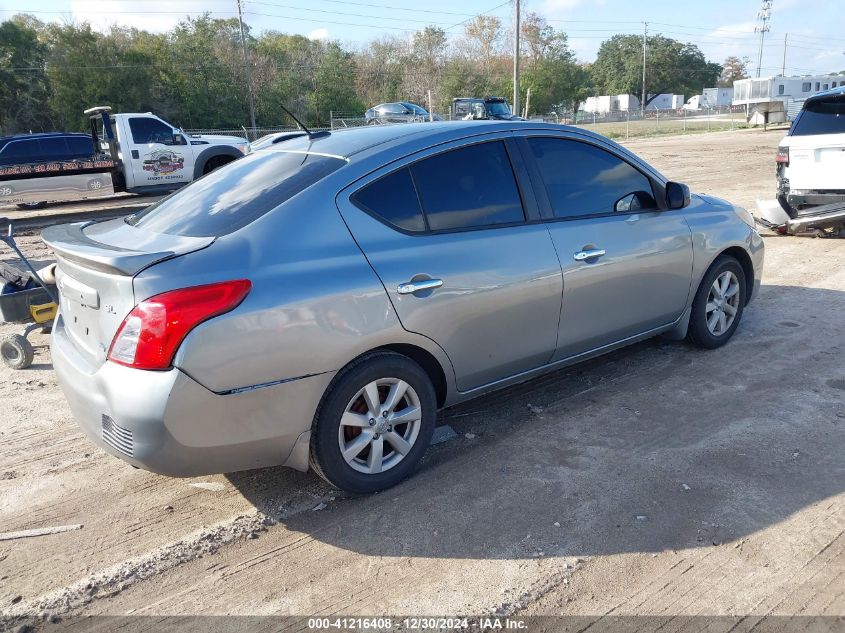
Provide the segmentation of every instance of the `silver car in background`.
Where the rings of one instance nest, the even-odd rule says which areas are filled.
[[[207,176],[141,212],[123,219],[51,227],[42,236],[57,255],[61,310],[52,332],[52,361],[77,421],[98,446],[138,467],[178,477],[284,465],[305,471],[309,466],[337,487],[360,493],[385,489],[409,475],[428,447],[436,421],[436,410],[656,335],[687,339],[708,349],[730,340],[760,282],[764,245],[747,212],[719,199],[691,194],[612,141],[583,130],[531,122],[449,122],[363,128],[291,140],[247,156]]]
[[[399,123],[440,121],[443,119],[439,115],[431,114],[425,109],[411,102],[395,102],[376,105],[365,112],[365,119],[368,124]]]

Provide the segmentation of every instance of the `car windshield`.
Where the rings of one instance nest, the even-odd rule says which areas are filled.
[[[197,237],[217,237],[240,229],[327,176],[345,164],[344,160],[336,157],[299,152],[264,151],[243,157],[221,169],[215,171],[142,211],[126,218],[128,224],[159,233]]]
[[[488,102],[486,105],[488,112],[493,115],[504,115],[508,116],[512,114],[507,103],[503,102]]]
[[[797,136],[828,134],[838,134],[845,133],[845,95],[838,95],[807,104],[796,122],[791,134]]]
[[[424,115],[428,115],[427,111],[421,107],[414,104],[408,103],[410,104],[405,104],[412,109],[415,114]]]

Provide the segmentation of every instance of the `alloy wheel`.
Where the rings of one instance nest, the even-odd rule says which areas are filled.
[[[713,336],[720,336],[726,333],[732,325],[738,312],[740,297],[740,285],[736,275],[732,271],[728,270],[719,275],[712,284],[709,292],[705,309],[705,316],[708,329]]]
[[[406,382],[397,378],[384,378],[370,382],[355,394],[344,409],[338,431],[338,440],[341,453],[346,463],[356,471],[366,474],[377,474],[389,470],[397,465],[409,454],[420,434],[422,415],[420,400],[415,390]]]

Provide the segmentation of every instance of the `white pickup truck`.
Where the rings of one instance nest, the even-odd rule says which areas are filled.
[[[249,151],[249,144],[244,138],[233,136],[189,135],[151,113],[134,113],[112,114],[110,107],[97,107],[84,111],[90,117],[91,157],[64,159],[59,155],[39,154],[35,151],[22,154],[30,158],[14,164],[0,164],[0,203],[29,205],[50,201],[62,201],[106,197],[122,191],[144,194],[156,194],[174,190],[219,167],[240,157]],[[38,142],[38,134],[14,138],[16,146],[29,142]]]

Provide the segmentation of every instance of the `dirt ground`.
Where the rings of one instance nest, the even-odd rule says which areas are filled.
[[[845,615],[845,337],[841,324],[845,306],[845,241],[768,236],[764,284],[731,344],[712,353],[656,339],[441,412],[441,422],[454,428],[458,437],[431,448],[416,477],[385,493],[358,499],[335,492],[315,476],[277,468],[195,479],[171,479],[136,470],[96,449],[75,425],[52,373],[46,336],[39,334],[35,368],[15,373],[0,365],[0,533],[41,527],[81,525],[80,529],[34,538],[0,541],[0,616],[48,615],[67,623],[78,615],[430,615],[751,616],[743,630],[762,619],[782,615]],[[721,196],[749,207],[774,191],[774,152],[782,132],[745,131],[634,141],[627,145],[673,179],[690,183],[694,191]],[[48,256],[34,236],[22,244],[36,259]],[[108,621],[93,619],[87,626],[110,631]]]

